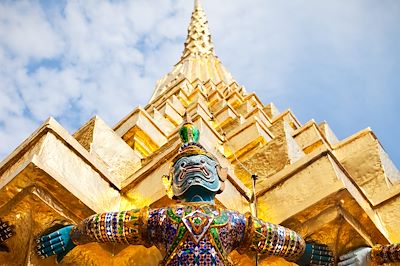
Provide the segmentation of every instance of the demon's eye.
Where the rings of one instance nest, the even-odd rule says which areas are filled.
[[[185,167],[186,163],[187,162],[181,162],[180,166],[183,167]]]
[[[205,164],[207,162],[203,159],[201,159],[200,162],[201,164]]]

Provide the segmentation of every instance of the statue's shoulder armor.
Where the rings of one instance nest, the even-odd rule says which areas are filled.
[[[196,209],[196,207],[195,206],[187,205],[173,205],[165,207],[153,209],[150,210],[150,218],[157,219],[159,223],[160,222],[165,221],[163,220],[168,219],[171,221],[175,223],[179,223],[181,222],[183,217],[187,215]]]
[[[220,214],[215,218],[214,223],[215,225],[220,226],[226,225],[227,223],[231,223],[231,225],[240,224],[245,224],[246,222],[246,216],[234,210],[222,209],[221,211],[220,209]]]
[[[156,219],[160,222],[166,218],[176,223],[180,223],[182,220],[182,218],[194,211],[199,210],[204,213],[213,217],[213,221],[212,226],[216,226],[218,227],[223,226],[229,223],[229,222],[234,223],[246,222],[246,216],[236,211],[220,208],[216,206],[210,205],[204,205],[200,206],[194,205],[174,205],[155,209],[150,209],[149,214],[150,218]]]
[[[230,218],[230,212],[228,210],[222,209],[220,210],[218,210],[218,215],[215,216],[213,221],[213,225],[216,226],[224,226],[229,222]]]
[[[175,206],[170,206],[165,208],[165,212],[167,217],[174,222],[179,223],[182,221],[182,218],[190,213],[196,209],[193,206],[189,205],[173,205]]]

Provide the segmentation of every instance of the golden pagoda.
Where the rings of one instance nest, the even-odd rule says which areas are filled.
[[[326,122],[318,124],[313,119],[302,125],[290,110],[280,111],[271,103],[263,104],[255,93],[248,93],[225,68],[215,53],[205,13],[198,0],[196,0],[182,56],[172,70],[158,81],[153,94],[146,108],[137,107],[112,128],[96,115],[72,135],[51,117],[0,164],[0,219],[15,226],[14,236],[5,242],[10,252],[0,252],[0,265],[55,265],[55,258],[39,259],[35,253],[35,238],[52,225],[77,223],[93,213],[140,208],[146,206],[157,207],[171,204],[160,178],[169,172],[171,160],[179,149],[180,141],[177,131],[187,111],[203,135],[199,142],[218,159],[222,166],[229,169],[224,192],[217,196],[218,204],[243,213],[249,211],[267,221],[281,224],[298,232],[305,238],[329,246],[337,256],[357,247],[400,242],[400,184],[400,173],[390,159],[371,129],[364,129],[343,140],[338,140]],[[158,265],[161,255],[155,247],[103,245],[94,243],[76,247],[64,259],[60,265]],[[254,265],[254,258],[236,253],[232,257],[236,265]],[[281,259],[268,258],[258,265],[293,265]]]

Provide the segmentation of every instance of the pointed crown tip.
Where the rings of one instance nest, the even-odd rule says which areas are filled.
[[[193,123],[189,113],[186,110],[184,119],[181,128],[179,129],[179,133],[181,140],[183,144],[196,143],[198,143],[200,134],[199,130]]]
[[[195,9],[202,7],[201,6],[200,0],[194,0],[194,5]]]
[[[191,124],[193,123],[191,117],[190,113],[187,111],[185,111],[184,117],[183,124]]]

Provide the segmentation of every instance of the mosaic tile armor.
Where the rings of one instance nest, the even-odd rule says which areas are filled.
[[[371,253],[371,260],[379,264],[389,263],[396,262],[400,262],[400,243],[396,244],[386,245],[377,245],[372,248]]]
[[[229,254],[236,249],[241,253],[248,252],[280,256],[293,261],[297,260],[303,253],[305,246],[304,240],[295,232],[284,227],[265,222],[253,217],[248,213],[244,215],[237,212],[218,208],[214,205],[204,204],[187,204],[155,209],[147,209],[106,213],[93,215],[74,227],[71,233],[72,241],[76,244],[82,244],[94,241],[99,242],[111,242],[131,244],[141,244],[148,247],[155,245],[162,253],[164,258],[160,265],[231,265]]]

